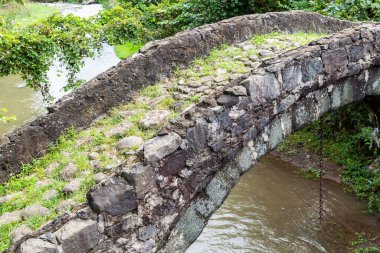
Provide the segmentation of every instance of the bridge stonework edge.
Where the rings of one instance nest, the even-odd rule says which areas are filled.
[[[232,82],[223,90],[205,99],[173,121],[157,136],[144,144],[143,162],[133,165],[121,165],[106,179],[88,192],[88,205],[74,214],[66,214],[40,230],[11,246],[6,252],[27,253],[30,248],[43,249],[47,252],[184,252],[199,235],[213,212],[220,206],[242,174],[251,168],[260,158],[279,144],[285,136],[315,121],[324,113],[354,101],[380,95],[380,71],[377,66],[380,62],[380,26],[372,23],[348,29],[286,53],[276,58],[265,61],[258,70]],[[254,34],[280,30],[287,31],[334,31],[352,26],[352,24],[334,20],[310,13],[292,12],[246,16],[236,18],[182,33],[143,50],[148,55],[163,52],[161,47],[174,49],[182,43],[202,48],[193,57],[207,53],[213,45],[220,45],[220,39],[232,43],[246,39]],[[213,43],[199,45],[188,35]],[[168,66],[164,71],[152,75],[156,80],[170,70]],[[122,73],[121,66],[129,66],[133,60],[117,66]],[[178,42],[178,38],[186,39],[191,42]],[[173,60],[177,65],[187,63]],[[116,72],[114,77],[122,79]],[[175,57],[184,57],[179,53]]]
[[[150,85],[170,75],[175,66],[184,67],[197,57],[207,55],[211,49],[224,43],[233,44],[244,40],[256,34],[277,31],[291,32],[298,31],[311,31],[332,33],[354,25],[349,22],[332,19],[313,13],[295,12],[273,13],[238,17],[183,32],[163,40],[149,43],[135,56],[120,63],[115,67],[96,77],[72,93],[64,97],[48,109],[49,113],[38,118],[32,122],[0,139],[0,182],[4,182],[9,176],[20,172],[20,165],[44,154],[49,144],[55,141],[68,129],[72,127],[76,129],[87,127],[95,119],[115,106],[130,101],[134,91],[138,90],[144,85]]]

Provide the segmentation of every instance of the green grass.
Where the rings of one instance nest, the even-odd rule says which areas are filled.
[[[118,45],[114,46],[114,49],[117,56],[121,59],[125,59],[131,56],[139,51],[139,49],[145,44],[141,43],[127,42],[127,43],[120,45]]]
[[[41,19],[49,16],[56,12],[59,12],[58,8],[44,5],[39,3],[32,3],[28,2],[23,5],[13,2],[9,2],[11,3],[5,4],[0,6],[0,16],[4,16],[6,19],[11,20],[17,25],[24,26],[31,23],[35,22]]]

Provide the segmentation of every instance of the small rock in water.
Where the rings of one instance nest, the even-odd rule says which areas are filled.
[[[17,211],[9,212],[5,213],[0,216],[0,225],[4,225],[15,222],[18,222],[22,220],[21,213],[23,212],[20,210],[15,210]]]
[[[69,180],[69,179],[73,178],[78,169],[76,165],[74,163],[70,162],[65,167],[60,173],[60,177],[65,180]]]
[[[165,110],[155,110],[150,112],[145,116],[146,117],[139,122],[142,127],[146,128],[157,127],[163,125],[168,122],[170,112]]]
[[[45,193],[42,198],[42,200],[49,200],[54,198],[58,196],[58,191],[54,189],[53,189],[51,190],[50,190],[46,192]]]
[[[44,207],[43,206],[39,204],[35,204],[35,205],[25,207],[25,209],[23,210],[21,215],[24,220],[25,220],[32,217],[37,216],[47,216],[50,214],[50,210],[48,208]]]
[[[72,193],[80,190],[81,184],[79,180],[78,179],[74,179],[72,180],[63,188],[63,192],[67,194],[71,194]]]
[[[116,147],[118,151],[123,151],[126,149],[135,147],[140,146],[142,145],[144,141],[143,140],[142,138],[135,136],[130,136],[125,138],[124,138],[119,141],[116,143]]]
[[[56,209],[55,209],[58,214],[65,213],[63,212],[70,211],[76,204],[76,202],[75,201],[71,199],[66,199],[68,200],[64,200],[57,205]]]
[[[11,234],[11,241],[14,243],[26,235],[33,232],[33,230],[26,225],[24,224],[14,229]]]

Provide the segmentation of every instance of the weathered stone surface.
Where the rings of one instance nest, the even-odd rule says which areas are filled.
[[[73,220],[68,223],[56,232],[56,236],[58,241],[61,245],[64,253],[84,253],[88,252],[96,246],[100,238],[101,234],[99,233],[97,228],[98,226],[97,222],[92,220],[82,220],[76,219],[78,220]]]
[[[102,181],[102,180],[106,178],[106,175],[102,173],[98,173],[94,175],[94,179],[96,183],[98,183]]]
[[[40,239],[30,239],[23,243],[22,243],[20,247],[18,248],[17,253],[57,253],[59,252],[57,247],[56,245],[46,241],[44,241]]]
[[[110,138],[119,135],[123,135],[132,125],[132,123],[126,121],[118,125],[113,127],[105,132],[104,133],[105,137]]]
[[[72,180],[67,184],[65,186],[62,190],[65,194],[70,194],[76,191],[79,191],[81,186],[81,183],[79,179],[74,179]]]
[[[243,81],[240,85],[246,87],[249,94],[252,100],[252,104],[256,106],[272,100],[276,98],[280,95],[280,85],[278,81],[274,75],[270,73],[263,75],[254,75]]]
[[[245,87],[238,85],[240,86],[234,86],[230,88],[227,88],[225,91],[226,95],[227,94],[238,96],[245,96],[247,95],[247,91]]]
[[[186,242],[191,243],[197,238],[202,231],[204,226],[205,226],[205,223],[202,218],[198,216],[198,215],[194,209],[194,207],[191,207],[187,209],[187,210],[182,216],[181,218],[176,225],[176,230],[182,235]]]
[[[186,139],[188,143],[195,153],[199,153],[206,146],[208,139],[208,126],[207,122],[203,119],[198,119],[194,128],[189,128],[187,131]]]
[[[150,140],[144,144],[144,154],[145,160],[149,163],[155,162],[174,152],[180,145],[182,141],[182,139],[178,134],[174,133],[169,133],[168,135],[160,136],[154,138]]]
[[[344,48],[339,49],[327,51],[322,53],[322,58],[326,73],[336,79],[339,72],[343,72],[347,67],[348,62],[348,58],[346,52]]]
[[[153,168],[149,166],[144,166],[141,164],[137,164],[130,170],[124,170],[122,174],[123,178],[131,185],[134,186],[136,192],[137,198],[142,199],[148,192],[152,192],[156,186],[156,175],[154,172]]]
[[[302,63],[302,80],[303,82],[307,82],[313,80],[320,74],[322,74],[323,70],[323,64],[321,60],[322,59],[316,58],[318,59],[305,59]]]
[[[228,107],[231,107],[235,105],[239,102],[239,98],[236,96],[227,95],[224,95],[220,96],[217,100],[218,104],[221,105]]]
[[[161,126],[168,122],[170,112],[165,110],[154,110],[156,111],[152,111],[147,114],[144,119],[142,119],[139,123],[142,127],[146,128],[157,127]]]
[[[26,235],[34,231],[31,228],[24,224],[14,229],[11,234],[11,240],[13,243],[17,241]]]
[[[76,203],[75,201],[71,199],[66,199],[68,200],[64,200],[57,205],[56,209],[55,209],[58,214],[65,213],[63,212],[70,211],[74,206],[75,208]]]
[[[44,207],[43,206],[39,204],[35,204],[35,205],[25,207],[25,209],[23,210],[21,215],[23,219],[27,219],[32,217],[35,216],[47,216],[50,214],[50,210],[48,208]]]
[[[45,193],[42,198],[42,200],[49,200],[54,198],[58,196],[58,191],[54,189],[53,189],[51,190],[50,190],[46,192]]]
[[[122,139],[116,143],[116,146],[117,150],[122,151],[126,149],[128,149],[141,146],[143,143],[144,142],[142,138],[141,137],[133,136],[129,136],[127,137]]]
[[[16,210],[12,212],[3,213],[0,217],[0,225],[4,225],[15,222],[18,222],[22,220],[21,213],[23,212],[20,210]]]
[[[301,66],[297,64],[298,65],[293,65],[288,67],[283,70],[282,71],[283,85],[283,89],[286,91],[291,91],[301,83],[302,79],[302,77]]]
[[[74,177],[75,174],[78,170],[77,166],[73,163],[71,162],[64,167],[60,173],[59,173],[61,178],[65,180],[68,180]]]
[[[123,215],[137,208],[137,200],[136,193],[133,187],[127,184],[127,182],[122,178],[117,178],[115,179],[111,179],[107,182],[92,189],[88,192],[87,197],[90,206],[94,212],[99,213],[104,212],[111,215]]]

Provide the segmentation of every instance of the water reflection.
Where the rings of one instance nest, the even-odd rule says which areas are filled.
[[[365,215],[365,205],[357,201],[353,196],[344,193],[342,189],[333,183],[326,182],[326,217],[322,227],[318,227],[318,182],[305,179],[301,176],[293,173],[294,168],[289,164],[269,155],[260,162],[250,171],[244,175],[220,209],[213,215],[203,232],[194,244],[188,249],[186,253],[231,252],[310,253],[336,252],[349,253],[350,241],[356,239],[355,232],[364,232],[380,236],[380,217]]]

